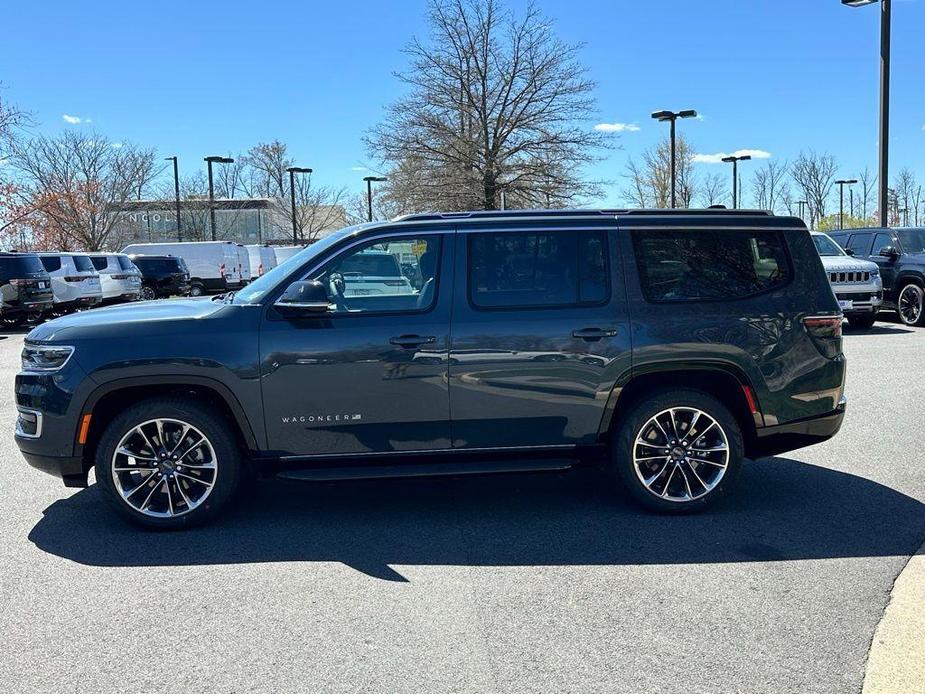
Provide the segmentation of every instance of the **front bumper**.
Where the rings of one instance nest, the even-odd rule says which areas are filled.
[[[847,400],[843,395],[836,409],[826,414],[758,429],[756,433],[756,439],[750,447],[749,456],[753,458],[766,457],[776,455],[823,442],[835,436],[841,428],[847,408]]]

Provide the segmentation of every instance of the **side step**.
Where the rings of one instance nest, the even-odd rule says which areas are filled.
[[[460,461],[414,464],[393,464],[389,465],[325,467],[277,472],[276,477],[285,479],[316,482],[346,480],[443,476],[551,471],[560,471],[572,468],[577,461],[568,459],[539,459],[533,460],[489,461]]]

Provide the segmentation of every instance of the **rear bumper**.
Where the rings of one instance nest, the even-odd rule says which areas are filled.
[[[823,442],[835,436],[841,428],[847,408],[847,400],[843,395],[836,410],[823,415],[758,429],[755,442],[750,446],[749,457],[758,458],[776,455]]]

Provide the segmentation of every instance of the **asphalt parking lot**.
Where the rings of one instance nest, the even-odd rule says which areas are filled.
[[[841,434],[824,445],[745,465],[738,493],[715,510],[701,516],[668,518],[641,512],[626,499],[606,494],[594,473],[312,485],[265,482],[228,517],[210,527],[184,533],[154,534],[127,527],[105,510],[95,489],[66,490],[59,482],[26,466],[12,440],[15,411],[11,390],[23,333],[0,335],[0,462],[0,629],[5,653],[0,660],[0,690],[13,691],[141,692],[165,689],[222,692],[592,692],[851,692],[860,691],[868,649],[897,574],[925,539],[925,473],[921,431],[925,380],[920,377],[925,331],[880,322],[868,333],[847,332],[849,414]]]

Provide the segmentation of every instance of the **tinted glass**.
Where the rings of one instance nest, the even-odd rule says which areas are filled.
[[[131,260],[126,256],[117,256],[119,266],[122,270],[127,271],[131,271],[136,269],[134,265]]]
[[[881,251],[889,247],[895,247],[895,243],[891,234],[885,233],[877,233],[874,238],[871,255],[875,256],[879,255]]]
[[[178,258],[138,258],[133,262],[144,272],[154,274],[168,274],[185,272]]]
[[[72,257],[76,270],[80,272],[94,271],[94,266],[91,260],[88,256],[77,255]]]
[[[92,263],[94,268],[98,271],[104,271],[107,267],[107,257],[92,256],[90,259]]]
[[[478,233],[469,235],[469,293],[474,305],[481,308],[567,306],[605,302],[609,294],[605,233],[564,231],[541,233]]]
[[[818,253],[822,257],[840,256],[844,255],[842,250],[832,239],[825,235],[819,234],[813,234],[812,237]]]
[[[925,229],[904,229],[896,231],[902,245],[902,250],[907,253],[925,253]]]
[[[46,271],[51,272],[57,271],[61,269],[61,260],[60,256],[41,256],[40,260]]]
[[[0,277],[7,279],[19,277],[26,275],[45,272],[44,268],[38,257],[30,255],[25,255],[21,256],[0,256]]]
[[[421,237],[397,237],[388,241],[377,240],[348,251],[327,263],[311,277],[325,283],[335,313],[401,312],[427,310],[435,303],[441,245],[439,235],[430,235]]]
[[[648,301],[725,300],[742,298],[772,289],[789,281],[791,275],[782,237],[776,232],[722,231],[676,231],[633,232],[636,257],[643,291]]]
[[[852,234],[849,239],[846,248],[852,251],[856,255],[867,255],[870,247],[870,235],[866,234]]]

